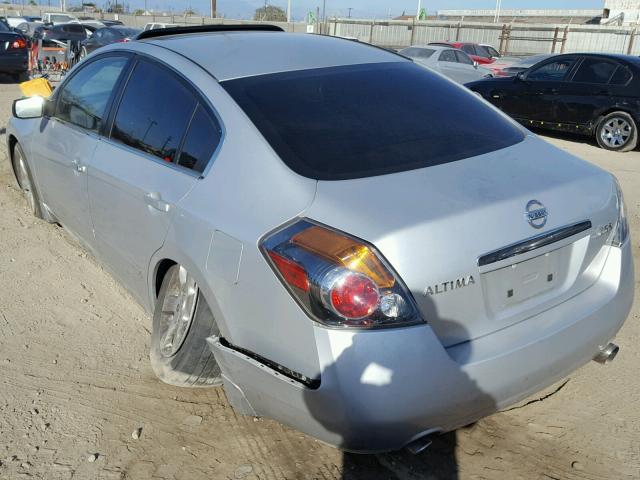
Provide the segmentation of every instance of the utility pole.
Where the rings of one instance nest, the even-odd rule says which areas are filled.
[[[501,5],[501,0],[496,0],[496,6],[495,10],[494,23],[496,23],[499,21]]]
[[[287,7],[287,22],[290,23],[291,23],[291,0],[288,0]]]
[[[422,7],[422,1],[420,0],[418,0],[417,10],[416,17],[417,20],[420,20],[421,13]]]
[[[217,16],[217,0],[211,0],[210,4],[210,8],[211,12],[210,11],[211,18],[216,18]]]
[[[354,8],[350,7],[348,9],[348,18],[351,18],[351,12],[353,9]]]

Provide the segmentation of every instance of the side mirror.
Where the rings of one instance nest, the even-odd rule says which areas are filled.
[[[521,81],[525,81],[526,79],[526,73],[525,71],[521,71],[521,72],[516,73],[515,78],[516,80]]]
[[[15,100],[12,107],[13,116],[20,119],[30,119],[43,117],[44,113],[46,100],[43,97],[37,96]]]

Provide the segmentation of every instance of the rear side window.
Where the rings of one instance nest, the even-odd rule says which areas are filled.
[[[632,75],[628,68],[624,67],[625,66],[620,66],[615,72],[613,76],[610,81],[610,84],[615,85],[625,85],[632,79]]]
[[[608,60],[596,58],[585,58],[578,68],[572,80],[573,82],[597,84],[607,84],[618,65],[618,64]]]
[[[553,62],[547,63],[539,67],[534,68],[527,76],[527,80],[542,81],[563,81],[571,69],[575,62],[575,58],[565,58]]]
[[[221,138],[221,129],[217,121],[200,105],[195,112],[186,135],[184,143],[179,157],[178,164],[186,168],[202,173],[213,154],[219,143]]]
[[[454,51],[452,50],[445,50],[440,54],[439,61],[450,62],[456,62],[456,56]]]
[[[475,55],[476,53],[476,52],[473,45],[462,45],[461,50],[470,55]]]
[[[136,65],[128,82],[118,109],[111,134],[112,139],[157,157],[167,162],[175,161],[180,144],[196,106],[196,99],[189,89],[172,72],[156,64],[142,60]],[[149,83],[151,78],[153,82],[153,88]]]
[[[95,60],[83,67],[60,88],[55,117],[91,131],[98,131],[102,124],[107,105],[113,89],[117,82],[128,61],[129,58],[113,56]]]
[[[520,129],[471,93],[442,78],[437,74],[407,61],[402,62],[335,67],[255,76],[226,81],[221,84],[246,113],[281,158],[293,171],[310,178],[325,180],[360,178],[439,165],[505,148],[523,140],[524,136]]]
[[[455,52],[458,62],[461,63],[471,65],[475,64],[474,63],[473,61],[468,55],[461,51],[457,51]]]

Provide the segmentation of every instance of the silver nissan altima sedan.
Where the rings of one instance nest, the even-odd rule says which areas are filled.
[[[365,452],[424,448],[431,436],[469,424],[552,384],[592,359],[610,361],[619,349],[611,342],[630,311],[635,286],[626,212],[620,188],[612,175],[547,144],[462,87],[391,52],[355,42],[325,36],[285,33],[269,26],[216,26],[191,29],[168,29],[143,33],[137,41],[104,47],[75,67],[49,99],[18,99],[7,131],[8,149],[16,177],[35,215],[64,226],[91,251],[153,316],[151,364],[161,381],[181,386],[223,386],[230,402],[239,413],[271,417],[348,451]]]

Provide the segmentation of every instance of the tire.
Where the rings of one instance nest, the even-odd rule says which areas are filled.
[[[13,150],[12,159],[12,163],[16,179],[19,186],[26,198],[29,208],[35,217],[42,219],[45,219],[39,195],[35,186],[31,172],[25,155],[19,143],[16,143]]]
[[[30,72],[26,71],[24,72],[16,73],[12,75],[13,78],[16,83],[21,83],[25,81],[29,80],[29,73]]]
[[[625,112],[617,111],[619,112],[613,112],[603,117],[598,124],[595,134],[597,143],[601,148],[612,151],[625,152],[630,151],[636,148],[638,141],[638,132],[636,124],[632,116]]]
[[[217,386],[222,384],[221,372],[206,340],[209,336],[219,336],[219,329],[208,305],[194,281],[184,267],[176,264],[169,268],[163,279],[154,312],[150,354],[151,364],[156,376],[165,383],[176,386],[203,387]],[[184,318],[183,322],[177,319]]]
[[[80,59],[84,59],[88,54],[86,47],[83,46],[80,53]]]

